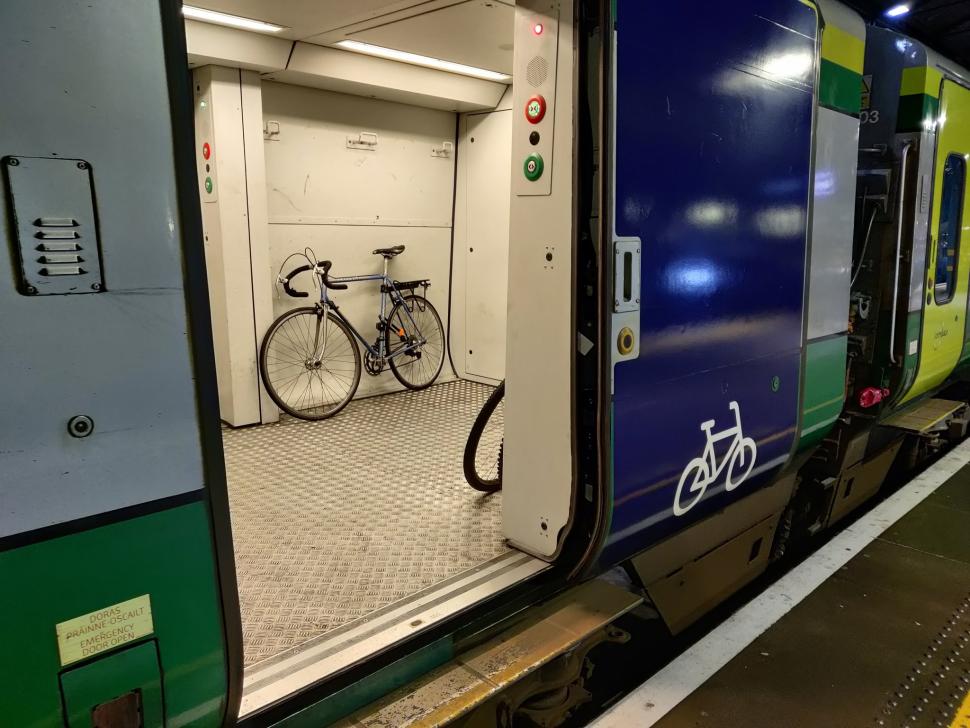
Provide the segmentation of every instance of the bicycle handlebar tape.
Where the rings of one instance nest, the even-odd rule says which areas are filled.
[[[299,298],[308,297],[310,293],[295,290],[289,286],[289,283],[292,278],[301,273],[312,269],[312,266],[308,265],[304,265],[295,269],[283,279],[282,284],[285,292],[292,297]]]
[[[348,290],[348,284],[340,284],[332,283],[329,279],[329,271],[332,266],[332,261],[323,261],[320,265],[323,270],[322,273],[322,279],[323,283],[328,289],[335,290]]]

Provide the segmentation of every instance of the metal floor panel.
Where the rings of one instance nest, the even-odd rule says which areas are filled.
[[[281,423],[223,432],[244,638],[245,665],[253,665],[509,551],[502,536],[501,495],[484,496],[467,486],[462,475],[462,453],[469,428],[493,387],[466,381],[454,381],[419,392],[405,392],[354,401],[334,419],[311,423],[285,418]]]

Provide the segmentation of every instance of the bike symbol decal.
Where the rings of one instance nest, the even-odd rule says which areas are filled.
[[[673,511],[676,516],[683,516],[701,500],[708,487],[718,479],[726,466],[727,472],[725,485],[726,491],[732,491],[741,485],[751,474],[757,457],[756,443],[752,438],[743,436],[740,409],[737,401],[730,401],[729,406],[735,416],[735,425],[717,433],[712,433],[716,420],[708,420],[700,425],[701,431],[705,433],[706,442],[703,454],[693,459],[688,463],[681,476],[677,487],[673,507]],[[730,446],[719,463],[714,448],[715,444],[731,437]]]

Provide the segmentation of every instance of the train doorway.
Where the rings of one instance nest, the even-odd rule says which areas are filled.
[[[422,3],[376,3],[254,18],[280,31],[229,29],[187,12],[186,29],[194,96],[195,146],[224,451],[242,625],[245,670],[242,715],[252,713],[303,686],[323,679],[549,569],[561,550],[573,518],[572,413],[572,270],[573,108],[554,103],[562,92],[571,99],[571,25],[567,11],[552,13],[541,4],[463,2],[427,12]],[[467,486],[462,454],[475,417],[497,384],[508,380],[507,395],[483,438],[481,455],[502,469],[504,489],[485,495]],[[244,3],[211,2],[202,9],[247,16]],[[513,49],[524,42],[528,57]]]

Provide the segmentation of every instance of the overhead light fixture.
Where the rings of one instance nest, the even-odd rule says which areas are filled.
[[[338,47],[347,50],[411,64],[502,83],[507,83],[512,80],[509,75],[489,70],[435,58],[351,40],[343,40],[336,43]]]
[[[183,13],[185,17],[205,22],[261,32],[275,33],[285,29],[284,27],[269,23],[210,10],[187,5],[183,5]]]
[[[886,16],[892,18],[897,18],[905,15],[909,13],[911,9],[908,4],[899,4],[889,8],[885,13]]]

